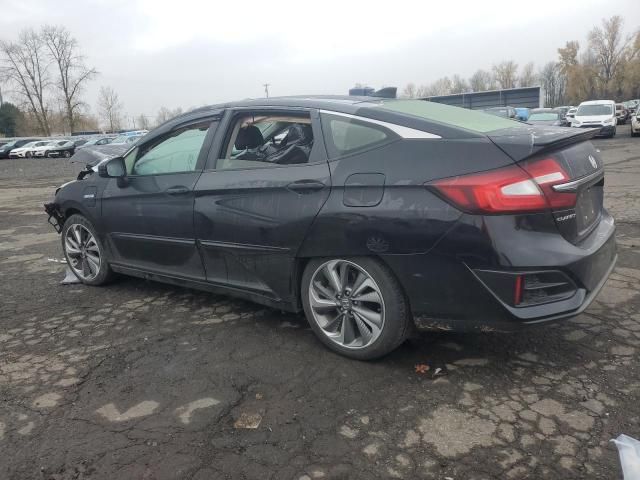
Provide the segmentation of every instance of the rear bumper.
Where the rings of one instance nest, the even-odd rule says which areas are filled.
[[[438,249],[424,255],[390,256],[383,257],[398,277],[408,296],[416,327],[427,330],[470,331],[514,331],[528,326],[552,322],[576,316],[585,310],[597,296],[614,268],[617,259],[615,239],[615,226],[612,218],[604,211],[603,217],[594,231],[578,245],[573,245],[556,233],[552,235],[520,229],[507,235],[503,219],[493,218],[494,222],[486,222],[480,232],[488,242],[482,246],[482,239],[463,224],[443,238]],[[563,272],[575,284],[575,292],[569,298],[524,306],[514,306],[505,301],[475,274],[474,270],[484,268],[515,274],[551,270]],[[466,249],[475,250],[467,254],[463,253]]]

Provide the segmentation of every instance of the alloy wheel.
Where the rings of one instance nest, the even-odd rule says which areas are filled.
[[[76,274],[81,280],[90,281],[96,278],[100,270],[101,264],[101,254],[99,246],[92,233],[84,226],[80,224],[73,224],[66,230],[64,245],[69,265]]]
[[[377,340],[384,326],[385,316],[385,308],[381,290],[374,280],[363,268],[352,262],[345,260],[330,260],[318,267],[312,276],[309,288],[309,300],[312,314],[316,323],[327,337],[340,346],[355,349],[367,347]]]

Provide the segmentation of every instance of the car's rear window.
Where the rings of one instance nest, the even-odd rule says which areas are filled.
[[[496,130],[517,127],[519,124],[515,121],[482,112],[431,102],[420,100],[390,100],[379,103],[379,107],[383,109],[422,118],[428,120],[442,123],[480,133],[485,133]]]

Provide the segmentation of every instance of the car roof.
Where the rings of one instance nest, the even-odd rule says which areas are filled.
[[[590,101],[586,101],[581,103],[580,106],[585,105],[612,105],[616,103],[612,100],[594,100]]]
[[[220,115],[227,109],[235,108],[262,109],[310,109],[325,110],[343,114],[360,116],[380,121],[385,121],[412,128],[426,130],[437,135],[453,138],[474,138],[483,135],[476,132],[442,122],[413,116],[402,112],[383,108],[377,108],[388,102],[401,102],[405,99],[395,99],[379,97],[363,96],[315,95],[292,96],[249,99],[206,106],[195,109],[168,120],[164,123],[145,135],[145,141],[150,141],[180,125],[197,121]],[[423,101],[418,98],[411,101]],[[513,107],[499,107],[505,109]]]

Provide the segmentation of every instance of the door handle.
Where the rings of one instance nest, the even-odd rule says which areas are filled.
[[[168,188],[167,188],[165,192],[170,195],[180,195],[185,194],[190,192],[189,188],[188,188],[184,186],[176,186]]]
[[[287,186],[288,189],[294,192],[302,194],[303,193],[309,193],[321,190],[327,186],[324,183],[316,180],[301,180],[288,184]]]

